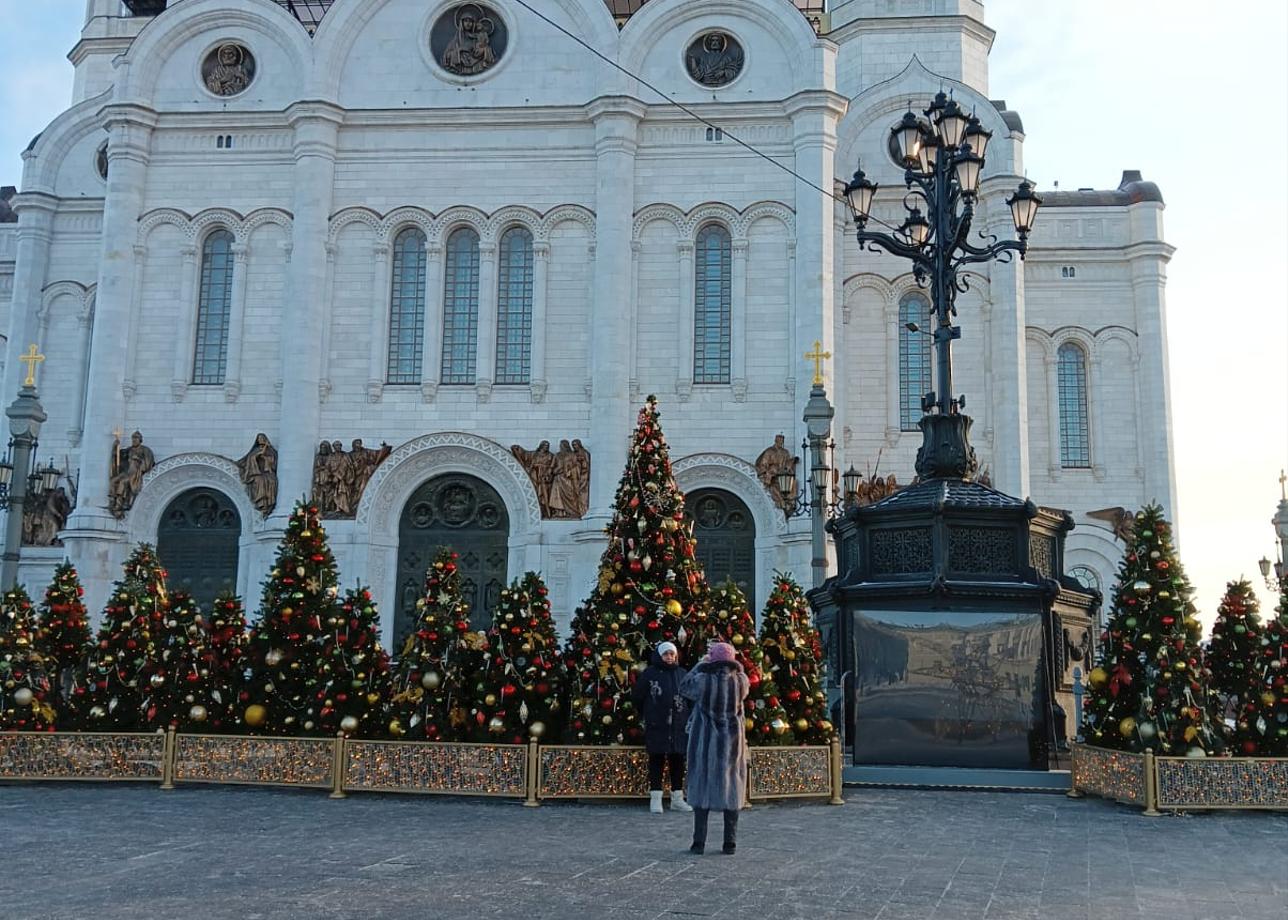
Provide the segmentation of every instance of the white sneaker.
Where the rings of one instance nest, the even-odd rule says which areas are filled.
[[[663,814],[663,792],[659,790],[655,791],[650,791],[650,805],[649,809],[652,814]]]
[[[673,811],[686,812],[692,812],[694,809],[685,802],[683,791],[677,790],[671,791],[671,806]]]

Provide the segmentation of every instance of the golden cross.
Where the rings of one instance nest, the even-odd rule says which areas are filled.
[[[1281,500],[1288,500],[1288,495],[1285,491],[1285,483],[1288,483],[1288,476],[1281,468],[1281,474],[1278,481],[1281,486]]]
[[[821,372],[821,367],[822,361],[830,359],[832,356],[830,352],[825,352],[821,351],[821,342],[815,339],[813,352],[808,352],[804,354],[804,358],[814,362],[814,376],[812,382],[814,386],[822,385],[824,382]]]
[[[112,432],[114,439],[114,452],[116,465],[119,466],[120,458],[120,439],[123,434],[122,430],[118,425]]]
[[[35,366],[45,360],[45,356],[38,353],[37,345],[33,343],[30,346],[28,352],[19,356],[18,360],[27,364],[27,374],[23,384],[26,386],[34,386],[36,381],[35,376]]]

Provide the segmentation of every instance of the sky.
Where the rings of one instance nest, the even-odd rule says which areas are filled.
[[[1258,587],[1264,608],[1274,607],[1257,571],[1257,559],[1275,554],[1272,518],[1280,496],[1279,471],[1288,465],[1288,100],[1288,4],[1282,0],[1248,0],[1217,6],[1171,0],[986,0],[985,20],[998,33],[990,57],[990,94],[1021,114],[1026,129],[1025,164],[1039,188],[1115,188],[1124,169],[1137,169],[1160,186],[1166,202],[1165,237],[1177,250],[1168,269],[1167,299],[1174,448],[1179,497],[1177,527],[1183,565],[1196,586],[1201,617],[1210,624],[1226,582],[1245,575]],[[6,40],[6,80],[0,83],[0,184],[20,184],[22,149],[70,100],[72,69],[66,58],[82,23],[85,0],[0,0]]]

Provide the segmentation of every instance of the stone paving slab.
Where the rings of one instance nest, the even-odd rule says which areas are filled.
[[[686,850],[692,823],[686,815],[650,816],[642,805],[554,803],[533,809],[495,800],[357,795],[336,802],[315,791],[183,786],[169,793],[144,785],[0,785],[0,912],[4,920],[382,920],[386,918],[524,918],[528,920],[644,920],[748,917],[767,920],[1065,920],[1152,918],[1175,920],[1288,920],[1288,815],[1241,812],[1146,819],[1136,810],[1093,799],[1074,801],[1058,795],[847,788],[846,805],[780,804],[756,807],[742,814],[738,855],[719,854],[719,817],[713,819],[708,855],[692,858]]]

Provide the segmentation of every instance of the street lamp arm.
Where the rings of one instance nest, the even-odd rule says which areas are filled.
[[[859,229],[857,238],[861,249],[874,252],[884,251],[892,255],[911,260],[919,268],[928,273],[931,269],[931,262],[918,247],[903,243],[890,234]]]
[[[993,243],[985,247],[976,247],[964,242],[960,245],[963,254],[953,261],[953,269],[963,265],[997,261],[1004,263],[1010,262],[1013,258],[1012,253],[1019,253],[1022,259],[1027,249],[1027,243],[1011,240],[1005,240]]]

